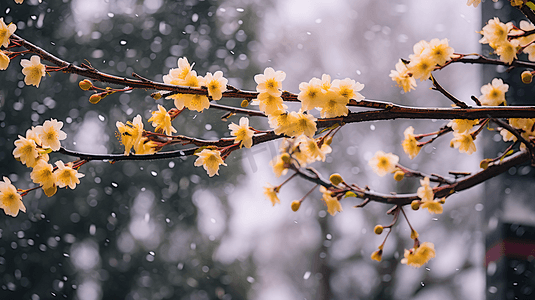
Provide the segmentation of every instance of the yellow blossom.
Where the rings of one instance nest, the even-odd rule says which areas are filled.
[[[430,214],[440,214],[443,212],[443,208],[441,203],[437,201],[431,200],[433,201],[424,201],[422,202],[420,207],[423,208],[427,208]]]
[[[279,204],[280,202],[279,198],[278,197],[279,187],[272,186],[271,184],[267,183],[265,187],[264,188],[264,194],[267,199],[271,201],[272,205],[275,206],[275,204]]]
[[[414,54],[410,55],[409,56],[410,60],[419,56],[425,51],[429,48],[429,44],[427,41],[423,40],[422,40],[413,45],[413,50]]]
[[[29,60],[25,59],[21,59],[20,65],[23,67],[22,72],[25,76],[24,81],[27,85],[33,85],[39,88],[41,77],[45,77],[46,67],[41,63],[40,56],[34,55]]]
[[[405,138],[402,143],[402,148],[403,146],[404,152],[410,157],[408,158],[412,159],[417,156],[420,150],[421,150],[421,146],[419,146],[417,141],[414,135],[414,128],[410,125],[404,132],[404,138]]]
[[[281,156],[285,154],[281,154],[273,159],[270,163],[271,167],[272,166],[274,174],[277,176],[275,177],[280,177],[281,175],[285,175],[288,171],[287,165],[283,160]]]
[[[293,115],[290,115],[290,113],[285,112],[277,115],[270,115],[269,118],[269,124],[272,129],[274,129],[274,133],[278,135],[283,134],[286,129],[291,126],[293,119]]]
[[[26,138],[34,140],[37,145],[41,145],[42,143],[40,137],[39,139],[39,134],[42,126],[38,126],[36,127],[32,126],[30,130],[29,128],[26,132]]]
[[[440,40],[436,38],[430,41],[426,50],[421,55],[428,55],[435,64],[442,65],[456,56],[454,53],[454,49],[448,45],[448,39],[444,39]]]
[[[503,138],[504,143],[505,142],[512,141],[516,141],[517,139],[510,131],[506,129],[502,129],[501,131],[500,129],[500,134]]]
[[[249,128],[249,119],[245,117],[241,117],[238,125],[234,123],[229,124],[228,127],[231,131],[231,135],[236,136],[235,142],[237,142],[241,141],[240,145],[240,149],[243,145],[247,148],[251,148],[253,142],[252,138],[254,134],[253,130]]]
[[[183,57],[184,58],[179,58],[177,63],[178,67],[179,68],[174,68],[170,70],[168,74],[163,76],[164,83],[168,84],[179,85],[184,85],[183,81],[191,70],[192,70],[192,66],[188,62],[187,58]]]
[[[307,114],[300,111],[298,112],[291,112],[289,113],[291,121],[288,127],[284,130],[284,134],[291,136],[298,136],[302,134],[308,137],[312,137],[315,133],[317,129],[316,124],[316,119],[311,114]]]
[[[413,267],[420,267],[427,263],[430,259],[435,257],[435,252],[434,245],[429,242],[425,242],[415,249],[405,250],[404,257],[401,261],[402,264],[406,264]]]
[[[432,188],[430,186],[430,181],[429,177],[426,177],[422,180],[420,180],[421,187],[419,187],[417,191],[417,195],[423,202],[428,201],[433,201],[434,197],[434,193]]]
[[[327,154],[332,152],[331,146],[324,144],[320,147],[315,139],[307,137],[303,135],[296,140],[299,142],[299,148],[300,152],[306,155],[307,159],[307,163],[311,163],[317,160],[325,161],[326,155]]]
[[[522,34],[527,31],[530,31],[535,29],[535,25],[532,24],[532,23],[525,20],[521,20],[519,24],[519,26],[521,30],[517,30],[513,29],[515,33]],[[533,35],[527,35],[529,36],[524,36],[517,38],[520,42],[520,46],[524,47],[530,44],[534,41],[535,41],[535,36]]]
[[[116,123],[121,141],[125,148],[124,155],[129,155],[130,151],[135,144],[141,139],[144,129],[144,125],[143,125],[141,116],[138,114],[133,120],[133,122],[128,121],[126,124],[118,121]]]
[[[409,71],[415,79],[420,79],[421,82],[427,79],[431,76],[431,72],[435,69],[436,64],[430,56],[426,55],[419,56],[413,57],[407,67]]]
[[[472,129],[474,125],[478,124],[479,120],[475,119],[474,120],[466,119],[455,119],[450,121],[447,125],[448,126],[452,128],[454,132],[461,133],[467,132],[471,129]]]
[[[320,191],[323,195],[322,200],[324,200],[326,206],[328,207],[327,212],[333,216],[338,212],[342,212],[342,207],[338,199],[334,197],[332,197],[332,192],[323,186],[320,186]]]
[[[525,132],[532,132],[535,123],[535,119],[531,118],[532,119],[526,118],[509,118],[509,124],[514,127],[520,129],[521,129]]]
[[[484,36],[478,41],[483,44],[488,44],[495,49],[501,45],[502,43],[507,41],[508,33],[513,29],[513,25],[510,21],[506,24],[500,22],[499,17],[495,17],[488,21],[487,25],[484,26],[480,33]]]
[[[326,92],[330,90],[332,85],[331,83],[331,79],[330,75],[326,74],[323,74],[321,80],[321,85],[322,89]]]
[[[476,147],[474,141],[474,140],[471,134],[467,132],[465,133],[459,133],[453,132],[454,138],[451,140],[450,145],[451,147],[458,148],[460,153],[466,153],[470,155],[471,154],[476,151]]]
[[[187,86],[192,87],[200,87],[204,80],[202,76],[197,76],[197,72],[192,69],[186,58],[180,58],[178,61],[179,68],[170,70],[168,75],[163,76],[164,83],[175,85]],[[187,94],[181,94],[177,94],[166,97],[166,99],[174,99],[174,103],[177,109],[181,110],[185,107],[185,102],[191,102],[190,98],[195,95]]]
[[[408,92],[413,89],[417,86],[415,79],[408,73],[408,69],[405,63],[400,59],[398,62],[395,66],[396,70],[391,70],[390,76],[394,82],[395,80],[398,85],[398,86],[403,88],[404,92]]]
[[[503,42],[496,48],[495,53],[500,56],[500,61],[502,61],[508,64],[512,64],[513,60],[517,58],[517,52],[521,49],[519,40],[513,39],[515,40],[507,40]]]
[[[30,175],[33,182],[40,185],[45,189],[51,188],[51,187],[55,186],[57,173],[53,172],[53,166],[45,161],[40,159],[35,165]]]
[[[528,54],[528,60],[531,61],[535,61],[535,44],[530,44],[530,45],[526,47],[523,49],[523,53]]]
[[[364,88],[364,85],[349,78],[346,78],[342,80],[337,79],[332,81],[331,89],[332,91],[348,100],[352,99],[358,101],[365,99],[359,92]]]
[[[204,80],[204,84],[208,90],[208,95],[214,100],[220,100],[222,97],[222,93],[227,90],[228,79],[224,78],[222,71],[216,71],[213,75],[209,72],[205,75]]]
[[[190,110],[195,110],[199,112],[201,112],[205,109],[209,108],[210,104],[208,97],[207,97],[203,95],[185,95],[184,100],[184,106],[188,108]]]
[[[299,87],[300,91],[298,95],[298,100],[301,101],[301,111],[308,111],[321,106],[324,100],[324,92],[325,92],[322,88],[322,82],[320,79],[313,77],[308,83],[304,82],[300,83]]]
[[[502,79],[494,78],[491,83],[488,84],[481,87],[481,91],[482,95],[478,98],[483,106],[498,106],[502,104],[506,104],[505,95],[509,88],[509,85],[503,83]]]
[[[28,167],[32,167],[36,162],[39,156],[38,149],[37,151],[37,146],[34,140],[25,138],[25,137],[19,135],[19,139],[14,142],[14,144],[16,147],[13,151],[13,155],[16,159],[21,161],[22,163],[27,165]]]
[[[370,160],[368,163],[372,168],[373,171],[381,177],[396,170],[396,166],[399,161],[399,157],[391,153],[385,153],[382,151],[377,151],[374,156]]]
[[[58,151],[60,149],[61,145],[60,141],[66,139],[67,135],[61,129],[63,126],[63,122],[59,121],[55,119],[51,119],[44,122],[42,126],[38,126],[35,130],[38,136],[41,141],[41,146],[44,148],[49,148],[54,151]]]
[[[340,94],[330,90],[325,93],[324,98],[325,99],[320,107],[322,108],[320,114],[322,118],[333,118],[341,116],[345,116],[348,114],[348,110],[347,106],[349,99],[340,95]]]
[[[204,95],[196,94],[177,94],[167,97],[173,98],[176,108],[180,110],[184,108],[184,106],[190,110],[195,110],[201,112],[205,109],[209,108],[210,104],[208,97]],[[201,87],[204,83],[204,78],[201,76],[197,76],[197,72],[192,70],[186,74],[185,78],[181,81],[181,85],[197,88]]]
[[[148,122],[152,122],[152,126],[155,127],[155,131],[157,132],[164,133],[167,135],[172,135],[172,133],[176,133],[178,131],[172,126],[171,121],[171,117],[168,113],[167,111],[162,105],[158,104],[158,111],[153,111],[152,113],[152,117],[148,119]]]
[[[156,142],[152,141],[145,137],[141,137],[141,138],[137,140],[137,142],[133,145],[134,149],[136,155],[144,155],[156,153],[158,145],[157,146]]]
[[[468,0],[467,3],[468,6],[473,5],[475,7],[477,7],[481,2],[481,0]]]
[[[18,193],[16,188],[7,177],[3,177],[3,181],[4,182],[0,181],[0,207],[4,210],[5,214],[15,217],[18,215],[19,211],[26,212],[26,208],[21,200],[22,198],[20,194]]]
[[[22,4],[24,0],[16,0],[14,1],[18,4]]]
[[[220,151],[216,150],[204,149],[199,153],[195,153],[198,157],[193,165],[197,166],[201,166],[208,172],[209,177],[213,177],[214,175],[218,175],[219,165],[228,166],[224,162],[220,155]]]
[[[521,7],[525,2],[525,0],[511,0],[511,5],[514,6]]]
[[[10,61],[9,55],[8,57],[3,51],[0,51],[0,70],[6,70],[9,65]]]
[[[75,185],[80,183],[79,179],[85,176],[84,174],[78,173],[78,171],[72,168],[72,162],[65,164],[60,160],[55,163],[58,169],[53,173],[56,173],[56,185],[61,188],[68,186],[70,189],[74,189],[77,186]]]
[[[283,99],[279,96],[275,96],[267,92],[260,92],[257,97],[259,108],[264,113],[269,116],[276,115],[283,113],[287,107],[287,106],[283,104]]]
[[[10,36],[14,33],[17,28],[16,24],[11,23],[8,25],[5,24],[3,18],[0,18],[0,46],[2,46],[6,48],[8,47],[10,42],[9,40]]]
[[[286,76],[285,72],[281,71],[275,71],[273,68],[269,67],[264,70],[264,74],[258,74],[254,76],[254,79],[257,84],[256,90],[260,93],[266,92],[276,97],[280,96],[283,93],[279,90],[282,88],[282,82]]]

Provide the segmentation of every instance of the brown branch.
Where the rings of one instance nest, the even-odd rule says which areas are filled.
[[[433,84],[435,90],[439,91],[441,93],[447,98],[451,100],[455,104],[459,107],[464,108],[469,108],[469,106],[465,103],[461,101],[454,96],[443,88],[438,82],[432,74],[430,77],[430,78]]]
[[[325,122],[323,127],[328,127],[340,122],[347,123],[404,118],[413,119],[469,119],[484,118],[488,116],[499,118],[535,118],[535,107],[505,107],[495,108],[491,107],[472,109],[465,108],[460,109],[444,108],[420,108],[397,105],[389,102],[368,99],[359,101],[351,100],[347,105],[372,108],[382,110],[354,113],[342,118],[329,119],[319,122]],[[107,74],[99,71],[89,65],[76,66],[53,55],[13,33],[11,37],[12,42],[25,48],[61,68],[63,72],[76,74],[102,82],[120,85],[138,89],[155,90],[163,90],[177,93],[198,94],[207,95],[207,90],[203,88],[194,88],[155,82],[144,78],[140,79],[133,79]],[[257,97],[257,92],[239,90],[233,87],[223,93],[223,97],[232,98],[252,99]],[[480,56],[476,58],[462,58],[451,62],[491,64],[505,65],[505,63]],[[237,108],[231,108],[220,105],[213,105],[219,109],[224,109],[238,113],[245,113],[251,115],[263,116],[263,114]],[[299,101],[296,94],[284,91],[281,97],[286,101],[294,102]],[[513,66],[523,66],[535,68],[535,63],[528,62],[514,61]]]
[[[467,176],[448,184],[433,188],[435,198],[440,198],[449,196],[453,194],[473,187],[508,170],[512,167],[526,162],[530,160],[530,154],[526,151],[520,151],[500,161],[495,162],[489,165],[487,169],[478,172],[472,175]],[[374,201],[387,204],[392,204],[400,206],[409,205],[412,201],[421,199],[415,194],[385,194],[367,190],[356,190],[351,190],[356,194],[358,198],[365,199],[365,202]],[[316,175],[312,176],[298,169],[296,171],[299,176],[309,181],[327,187],[336,188],[329,182],[322,179]]]
[[[520,5],[522,6],[517,8],[531,21],[531,23],[535,23],[535,13],[526,5]]]
[[[527,140],[514,128],[508,124],[501,120],[493,118],[491,118],[492,121],[498,125],[502,127],[508,131],[516,137],[518,141],[522,142],[527,148],[530,154],[531,158],[531,165],[535,167],[535,148],[531,142]]]
[[[481,55],[480,54],[477,58],[473,58],[463,57],[458,59],[454,59],[450,62],[454,63],[459,62],[459,63],[472,64],[480,64],[501,65],[511,67],[517,67],[530,68],[535,69],[535,62],[531,62],[518,60],[514,60],[511,64],[508,64],[504,62],[497,59],[493,59],[487,58]]]

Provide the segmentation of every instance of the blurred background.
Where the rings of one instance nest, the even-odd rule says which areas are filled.
[[[281,205],[274,206],[262,196],[264,183],[279,184],[285,179],[274,177],[269,162],[278,152],[278,141],[233,153],[217,177],[209,178],[204,170],[193,166],[194,158],[144,162],[90,162],[79,170],[86,175],[75,190],[61,189],[50,199],[38,190],[22,198],[28,210],[17,217],[0,216],[0,299],[276,299],[484,299],[485,285],[482,186],[449,198],[442,215],[432,215],[422,211],[407,213],[421,240],[435,243],[438,256],[423,268],[415,269],[400,264],[404,249],[412,247],[408,225],[400,221],[386,243],[382,263],[369,259],[384,237],[372,234],[375,224],[389,224],[388,206],[372,203],[361,209],[351,208],[361,201],[351,198],[342,200],[343,212],[330,217],[316,189],[295,214],[289,206],[314,186],[296,178],[280,190]],[[221,69],[232,85],[254,91],[254,76],[269,66],[288,74],[282,88],[297,93],[299,83],[329,73],[333,79],[351,78],[366,85],[361,93],[368,98],[408,105],[449,107],[451,102],[429,88],[430,82],[419,82],[417,90],[404,95],[388,76],[399,58],[408,58],[416,41],[447,38],[457,53],[479,52],[480,9],[466,6],[466,0],[443,2],[420,0],[331,1],[323,0],[229,0],[225,1],[107,0],[26,1],[22,6],[6,0],[0,4],[1,18],[18,26],[16,33],[59,57],[76,64],[87,63],[101,71],[130,78],[132,71],[158,82],[185,55],[200,75]],[[61,144],[68,149],[91,153],[120,153],[124,150],[115,136],[115,121],[126,122],[141,113],[145,122],[158,104],[173,108],[172,101],[151,99],[149,92],[139,90],[107,97],[97,105],[89,104],[90,93],[78,89],[78,76],[52,72],[43,79],[39,88],[25,86],[18,58],[0,76],[0,176],[8,176],[19,189],[32,187],[28,169],[12,158],[13,142],[30,127],[53,117],[63,122],[68,138]],[[481,151],[468,157],[449,147],[449,136],[428,146],[412,161],[403,152],[401,145],[405,128],[412,124],[417,134],[435,131],[447,122],[440,120],[418,121],[401,120],[346,125],[333,140],[333,152],[325,163],[312,165],[326,178],[333,172],[341,173],[345,180],[383,192],[416,192],[419,180],[405,180],[398,183],[388,176],[382,178],[372,173],[366,162],[379,150],[398,154],[402,165],[428,173],[478,170]],[[211,140],[229,135],[228,124],[239,120],[239,115],[221,123],[222,111],[184,112],[173,122],[179,133]],[[480,95],[480,74],[478,66],[455,65],[435,74],[437,79],[450,92],[462,99]],[[268,129],[267,120],[251,119],[253,128]],[[240,98],[220,102],[239,106]],[[73,160],[56,154],[50,160]]]

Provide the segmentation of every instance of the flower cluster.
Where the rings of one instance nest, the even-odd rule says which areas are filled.
[[[85,176],[76,170],[85,162],[68,162],[66,165],[62,160],[55,161],[55,167],[49,163],[49,153],[60,150],[61,146],[61,141],[65,139],[67,135],[61,129],[64,123],[53,119],[44,122],[43,125],[37,126],[27,130],[25,136],[21,136],[14,142],[15,148],[12,155],[19,161],[32,169],[30,176],[33,182],[40,185],[46,195],[50,197],[56,193],[58,187],[61,188],[68,187],[73,189],[80,183],[79,178]],[[4,177],[4,182],[0,187],[2,195],[2,204],[6,214],[16,216],[18,211],[13,210],[14,207],[20,207],[24,212],[24,205],[16,203],[21,197],[14,194],[15,189]],[[5,208],[9,206],[9,210]]]
[[[347,105],[351,99],[358,101],[365,99],[359,92],[364,88],[364,85],[349,78],[346,78],[342,80],[336,79],[331,82],[331,78],[328,74],[323,74],[321,80],[314,77],[308,82],[302,82],[299,86],[300,92],[297,99],[301,101],[301,111],[309,111],[315,108],[320,110],[321,117],[326,118],[333,118],[341,116],[346,116],[348,113]]]
[[[535,119],[519,118],[509,118],[508,121],[509,125],[520,134],[521,137],[527,141],[531,141],[535,140]],[[509,130],[505,129],[501,129],[500,133],[502,137],[505,142],[512,141],[518,141],[517,137],[512,134]],[[525,150],[527,148],[523,142],[520,147],[521,150]]]
[[[168,84],[198,88],[203,87],[207,89],[209,97],[213,100],[220,100],[222,97],[222,93],[227,90],[227,86],[228,80],[223,77],[223,73],[220,71],[216,71],[213,75],[209,72],[204,76],[198,76],[196,71],[192,70],[193,66],[189,64],[189,63],[186,57],[178,59],[178,68],[171,69],[168,74],[163,76],[164,82]],[[194,110],[201,112],[210,106],[210,101],[207,96],[198,94],[182,94],[178,93],[165,98],[170,99],[174,99],[174,104],[177,109],[181,110],[185,107],[190,110]]]
[[[279,176],[282,172],[280,169],[280,165],[284,165],[290,162],[296,162],[300,167],[304,167],[316,161],[325,161],[326,155],[332,152],[331,148],[328,141],[322,137],[314,139],[305,135],[301,135],[295,138],[287,138],[282,141],[280,148],[281,154],[272,161],[272,164],[275,174]],[[286,159],[283,157],[289,157]]]
[[[39,56],[34,55],[29,59],[21,59],[20,65],[23,67],[22,72],[25,76],[24,81],[26,85],[33,85],[39,88],[41,78],[45,76],[46,71],[46,67],[42,64]],[[17,28],[15,24],[6,25],[3,19],[4,18],[0,18],[0,47],[8,47],[10,43],[10,38]],[[9,65],[11,59],[8,52],[4,52],[3,50],[0,50],[0,70],[6,70]]]
[[[8,47],[10,43],[9,39],[12,34],[14,33],[17,28],[16,24],[12,24],[6,25],[3,19],[4,18],[0,18],[0,47],[8,48],[6,47]],[[10,57],[3,52],[5,51],[0,50],[0,70],[5,70],[8,66],[10,61]]]
[[[407,63],[401,60],[400,59],[396,65],[396,70],[392,70],[390,76],[405,92],[408,92],[416,87],[416,83],[415,79],[419,79],[423,81],[429,78],[437,66],[443,66],[445,63],[459,56],[454,54],[454,49],[449,46],[447,38],[440,40],[435,38],[429,42],[422,40],[414,45],[413,48],[414,54],[409,55],[410,61]]]
[[[528,55],[528,60],[535,61],[535,44],[534,46],[535,37],[533,34],[525,35],[526,32],[529,32],[535,29],[535,25],[525,20],[520,21],[519,28],[514,26],[512,22],[503,23],[496,17],[487,22],[480,32],[483,36],[479,42],[483,44],[487,44],[494,49],[500,60],[508,64],[511,64],[513,60],[517,58],[518,53],[522,50],[522,52]],[[519,5],[523,4],[521,0]]]
[[[316,138],[312,138],[303,134],[293,138],[285,138],[280,145],[280,150],[281,154],[274,158],[270,163],[276,176],[279,177],[286,174],[293,165],[295,168],[304,167],[316,161],[325,161],[326,155],[332,152],[330,145],[332,139],[328,134],[322,137]],[[339,201],[340,196],[333,197],[331,191],[321,185],[320,191],[323,195],[323,200],[328,208],[328,212],[333,215],[337,212],[342,211]],[[278,198],[278,193],[281,186],[287,182],[275,187],[268,183],[264,190],[264,194],[269,201],[274,205],[281,202]],[[294,201],[291,205],[293,211],[298,211],[302,201]]]
[[[478,41],[483,44],[488,44],[494,49],[496,54],[500,55],[500,60],[509,64],[517,57],[517,53],[521,46],[519,39],[509,39],[509,34],[512,30],[514,26],[513,26],[512,22],[504,23],[501,22],[498,17],[494,17],[494,18],[488,21],[487,25],[485,25],[480,33],[484,36]]]
[[[138,114],[133,120],[132,122],[129,121],[125,124],[121,122],[117,121],[116,126],[119,132],[118,135],[122,144],[124,145],[125,149],[124,154],[129,155],[132,148],[137,155],[157,153],[158,148],[158,144],[144,136],[144,126],[142,121],[142,117]],[[170,130],[175,129],[164,125],[161,125],[159,116],[161,109],[158,112],[154,113],[152,118],[148,120],[153,122],[153,125],[157,123],[157,129],[162,127],[162,130]],[[160,118],[165,120],[165,117]],[[170,119],[169,121],[169,126],[170,126]]]
[[[433,190],[430,186],[430,181],[429,177],[426,177],[422,180],[420,180],[421,187],[418,188],[417,193],[418,197],[421,199],[420,204],[420,208],[427,208],[431,214],[440,214],[444,211],[441,203],[434,200],[434,194]]]

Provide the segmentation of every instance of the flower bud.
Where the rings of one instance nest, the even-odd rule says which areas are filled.
[[[333,174],[329,176],[331,177],[329,178],[330,182],[334,185],[337,185],[343,182],[345,182],[344,181],[340,174],[336,173]]]
[[[380,262],[382,258],[382,252],[383,252],[381,248],[380,250],[378,250],[372,253],[371,258],[373,260],[379,261]]]
[[[344,196],[344,198],[353,197],[355,197],[356,199],[357,195],[352,191],[347,191]]]
[[[93,86],[90,80],[86,79],[83,80],[79,82],[79,86],[82,90],[86,91],[93,87]]]
[[[301,203],[300,201],[296,200],[291,203],[291,207],[292,211],[297,212],[299,210]]]
[[[418,200],[413,200],[411,203],[411,208],[414,210],[418,210],[420,207],[420,201]]]
[[[325,138],[324,142],[326,145],[330,145],[332,142],[332,137],[330,136],[326,138]]]
[[[438,201],[440,204],[445,204],[446,197],[444,197],[442,198]]]
[[[244,108],[248,106],[249,105],[249,101],[244,99],[241,103],[240,106]]]
[[[485,159],[481,161],[480,164],[480,168],[484,169],[484,170],[488,168],[488,166],[491,161],[490,159]]]
[[[291,158],[289,154],[288,153],[285,153],[281,154],[281,160],[285,163],[290,163]]]
[[[160,92],[155,92],[151,94],[151,97],[155,100],[159,100],[162,96]]]
[[[411,239],[413,239],[413,240],[418,238],[419,234],[414,230],[411,230]]]
[[[383,226],[379,225],[376,225],[374,229],[374,233],[378,235],[380,235],[383,231]]]
[[[529,71],[523,71],[521,75],[522,82],[526,84],[530,84],[532,81],[533,74]]]
[[[403,171],[399,170],[394,173],[394,178],[396,181],[400,181],[403,180],[404,176],[405,173]]]
[[[90,103],[95,104],[99,103],[102,98],[99,94],[94,94],[90,96],[89,101]]]

